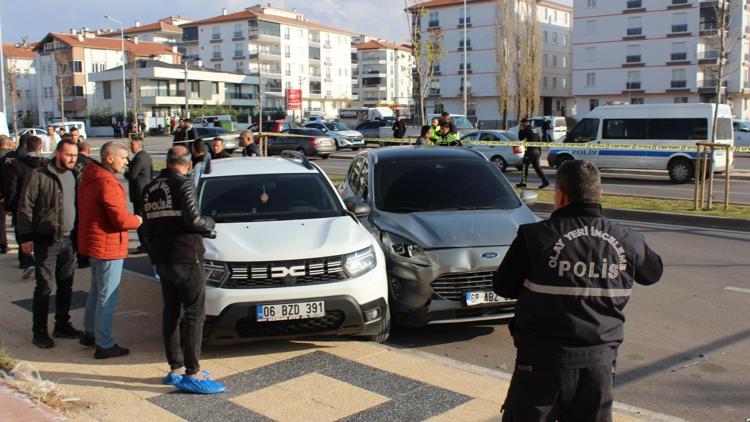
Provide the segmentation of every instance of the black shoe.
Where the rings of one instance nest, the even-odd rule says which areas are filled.
[[[520,183],[516,184],[516,187],[519,188],[526,188],[526,183]]]
[[[139,245],[133,252],[135,254],[144,254],[146,253],[146,249],[143,245]]]
[[[33,340],[33,344],[40,348],[45,349],[53,348],[55,344],[54,340],[48,336],[48,334],[45,330],[44,332],[34,333]]]
[[[546,181],[542,183],[539,187],[540,190],[544,189],[550,185],[551,184],[547,181]]]
[[[115,344],[115,345],[107,349],[97,346],[94,357],[96,359],[103,359],[119,357],[125,356],[129,354],[129,349],[121,347]]]
[[[6,245],[0,245],[0,254],[7,254],[8,250],[8,246]]]
[[[79,344],[83,345],[88,347],[95,346],[95,339],[94,335],[84,332],[82,336],[80,337]]]
[[[56,326],[54,330],[52,336],[58,338],[77,339],[82,337],[83,332],[74,328],[70,323],[66,325],[61,327]]]

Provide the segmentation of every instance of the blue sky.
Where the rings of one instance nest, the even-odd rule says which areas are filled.
[[[16,42],[26,35],[32,42],[38,41],[49,32],[67,32],[71,28],[88,27],[92,29],[115,26],[103,17],[105,13],[125,23],[126,27],[133,26],[135,20],[140,20],[144,24],[151,23],[164,16],[177,15],[198,19],[219,15],[224,7],[231,13],[258,3],[265,3],[269,1],[225,0],[129,0],[108,2],[100,0],[0,0],[3,42]],[[403,12],[404,0],[270,0],[274,7],[296,8],[311,20],[359,33],[381,37],[400,43],[407,42],[408,26]],[[561,0],[569,4],[571,0]]]

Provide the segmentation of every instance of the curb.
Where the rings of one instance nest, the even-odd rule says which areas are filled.
[[[750,232],[750,219],[741,219],[721,217],[701,216],[668,213],[606,208],[602,209],[607,218],[641,222],[648,222],[683,226],[746,232]],[[543,203],[537,203],[530,207],[533,212],[550,213],[554,210],[553,204]]]

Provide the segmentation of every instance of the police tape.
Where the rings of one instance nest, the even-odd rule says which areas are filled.
[[[527,147],[571,149],[606,150],[631,150],[654,151],[677,151],[675,152],[687,151],[692,152],[697,151],[697,145],[668,145],[646,144],[624,144],[602,143],[576,143],[544,142],[498,141],[473,141],[462,141],[463,146],[504,146],[511,147],[516,146]],[[410,137],[408,138],[362,138],[363,145],[370,144],[383,144],[414,145],[416,138]],[[267,138],[271,137],[276,138],[280,137],[299,138],[310,138],[311,135],[294,134],[270,132],[257,132],[252,135],[256,137]],[[727,148],[733,152],[750,152],[750,146],[734,146]],[[726,147],[716,147],[715,150],[719,151],[727,149]],[[192,141],[178,141],[174,143],[184,143],[193,142]],[[206,140],[214,139],[209,137]]]

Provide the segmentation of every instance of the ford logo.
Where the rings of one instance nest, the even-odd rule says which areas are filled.
[[[482,253],[482,258],[491,259],[496,258],[499,256],[498,253],[494,252],[487,252],[483,254]]]

